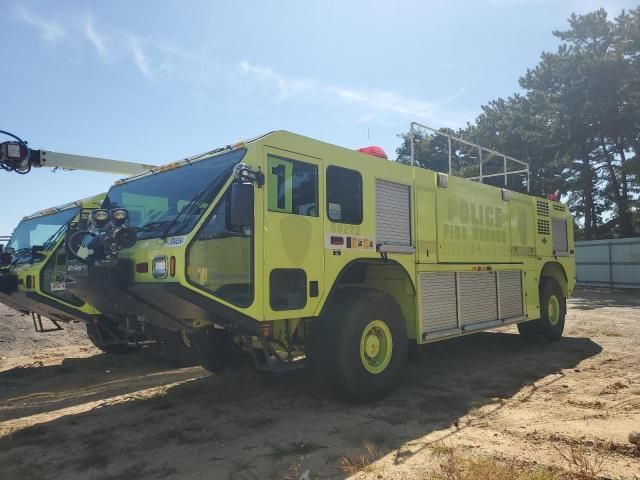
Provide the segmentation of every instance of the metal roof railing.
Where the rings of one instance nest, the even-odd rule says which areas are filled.
[[[511,175],[526,175],[526,182],[527,192],[530,192],[530,172],[528,163],[499,152],[450,134],[437,130],[417,122],[412,122],[410,125],[411,166],[415,166],[415,145],[416,127],[426,130],[434,134],[447,138],[448,148],[448,171],[449,175],[455,175],[452,166],[453,141],[477,149],[478,153],[478,159],[479,175],[471,177],[462,177],[472,180],[478,180],[481,184],[485,178],[504,177],[504,185],[508,186],[508,177]],[[483,174],[483,152],[502,158],[503,162],[503,171],[498,173]],[[514,170],[509,170],[509,163],[514,163],[520,167],[525,167]]]

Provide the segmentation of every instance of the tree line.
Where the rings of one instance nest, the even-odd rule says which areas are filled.
[[[471,123],[457,131],[446,129],[441,130],[529,162],[531,179],[530,190],[533,195],[547,195],[559,189],[576,219],[576,238],[584,239],[640,236],[640,6],[610,21],[604,8],[581,16],[574,14],[568,19],[569,30],[552,32],[561,42],[556,52],[542,52],[540,62],[518,79],[522,92],[491,101],[482,107],[482,113]],[[418,165],[438,171],[448,172],[449,147],[447,138],[419,130],[415,136],[415,159]],[[478,150],[454,142],[451,155],[453,172],[471,177],[478,174]],[[484,174],[502,171],[503,159],[486,154],[483,158]],[[408,163],[410,159],[410,136],[408,132],[400,135],[403,140],[397,151],[399,162]],[[519,189],[524,181],[515,175],[509,178],[508,188]],[[504,186],[503,177],[488,178],[486,182]]]

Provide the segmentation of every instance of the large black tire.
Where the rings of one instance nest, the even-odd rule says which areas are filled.
[[[565,324],[566,310],[566,300],[558,283],[555,279],[546,277],[542,279],[540,287],[540,301],[541,317],[538,319],[521,323],[518,324],[518,330],[522,337],[528,340],[539,342],[551,342],[559,340],[562,336]]]
[[[207,370],[213,373],[219,373],[230,367],[238,365],[241,361],[241,354],[232,343],[229,333],[225,330],[213,328],[203,328],[191,334],[189,337],[194,356],[200,365]]]
[[[408,345],[405,323],[400,309],[396,302],[387,294],[377,290],[362,288],[348,288],[334,294],[324,314],[310,325],[308,344],[308,354],[310,366],[323,382],[329,381],[339,394],[352,401],[360,402],[380,399],[387,395],[394,387],[406,362]]]
[[[199,363],[197,358],[189,341],[185,336],[184,331],[171,331],[166,329],[154,328],[149,328],[150,337],[160,346],[159,355],[165,360],[172,365],[180,368],[193,366]]]
[[[125,336],[119,328],[117,323],[105,317],[101,317],[100,319],[87,322],[86,327],[88,337],[95,346],[102,351],[109,354],[127,354],[132,353],[138,350],[139,346],[132,346],[127,344]]]

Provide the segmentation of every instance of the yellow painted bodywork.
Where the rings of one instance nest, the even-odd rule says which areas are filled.
[[[64,237],[63,235],[50,250],[40,252],[43,258],[37,262],[21,264],[12,267],[10,272],[16,274],[18,278],[18,291],[14,295],[16,302],[20,303],[20,297],[29,293],[35,293],[44,297],[81,314],[95,316],[101,313],[92,306],[84,302],[75,304],[67,301],[57,296],[53,296],[42,288],[43,282],[54,281],[59,281],[61,279],[43,278],[46,274],[44,271],[46,266],[53,261],[58,271],[64,276],[66,268],[66,253],[64,247]],[[106,194],[101,194],[96,196],[82,201],[81,208],[88,209],[100,208]],[[34,306],[32,300],[25,309],[39,313]],[[79,215],[71,221],[75,222],[79,220]],[[58,260],[58,257],[64,257],[64,260]],[[31,281],[26,279],[31,276]]]
[[[416,293],[418,273],[431,271],[520,270],[523,276],[526,320],[540,318],[538,289],[543,270],[558,280],[566,296],[570,296],[575,284],[573,225],[570,213],[564,204],[510,191],[504,200],[502,189],[449,175],[447,188],[438,186],[436,172],[397,163],[287,132],[277,131],[244,144],[248,151],[242,162],[265,173],[267,181],[262,188],[254,187],[255,218],[253,260],[254,298],[250,306],[239,307],[223,300],[187,280],[187,259],[194,237],[233,180],[230,178],[194,229],[178,241],[155,239],[140,241],[133,247],[122,251],[120,257],[151,264],[155,256],[175,257],[176,274],[163,279],[155,279],[150,270],[146,273],[134,273],[134,282],[142,283],[167,282],[176,283],[236,310],[258,321],[270,321],[316,317],[320,314],[343,270],[355,260],[379,261],[381,256],[375,247],[376,225],[376,178],[410,186],[411,191],[411,224],[413,253],[388,253],[386,258],[398,268],[390,270],[373,263],[367,274],[366,286],[386,291],[398,301],[406,321],[408,337],[421,341],[420,306]],[[287,199],[281,212],[277,209],[275,192],[270,191],[269,167],[276,166],[278,157],[316,165],[318,169],[317,216],[291,215]],[[361,224],[353,225],[334,222],[328,219],[325,180],[326,168],[333,165],[355,170],[361,174],[363,185],[363,216]],[[273,268],[300,268],[306,271],[308,282],[318,282],[318,297],[308,296],[304,308],[276,312],[270,307],[269,275]],[[537,202],[546,203],[549,213],[548,221],[559,216],[567,221],[568,249],[571,255],[554,257],[551,237],[537,232]],[[207,281],[221,269],[220,274],[233,274],[233,252],[226,256],[224,250],[194,252],[206,266]],[[353,237],[359,248],[335,250],[325,241],[331,234]]]

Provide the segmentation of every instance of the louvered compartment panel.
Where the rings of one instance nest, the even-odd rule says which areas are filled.
[[[456,286],[456,280],[455,273],[419,273],[420,291],[420,300],[422,308],[422,314],[421,316],[423,333],[432,333],[457,327]]]
[[[381,180],[376,180],[376,244],[411,245],[410,191],[409,186]]]
[[[550,235],[551,233],[550,226],[550,222],[547,220],[542,219],[538,219],[537,222],[537,230],[538,234],[543,235]]]
[[[496,279],[495,272],[462,272],[458,274],[458,283],[460,303],[459,312],[461,326],[468,325],[475,323],[496,320],[498,315],[497,309],[496,288]]]
[[[565,219],[557,218],[553,218],[551,226],[552,226],[552,233],[553,249],[555,253],[568,253],[567,221]]]
[[[500,271],[498,274],[500,314],[501,319],[507,319],[524,315],[523,309],[522,296],[522,276],[521,271]]]
[[[537,214],[540,216],[544,216],[548,217],[549,215],[549,204],[545,201],[541,200],[537,200],[536,202],[537,210]]]

